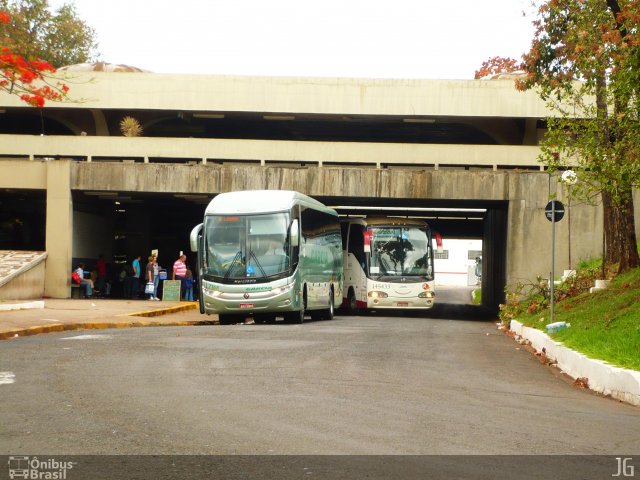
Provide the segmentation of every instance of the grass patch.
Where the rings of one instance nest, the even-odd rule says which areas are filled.
[[[591,358],[603,360],[614,365],[640,371],[640,268],[616,276],[607,290],[591,294],[586,292],[563,300],[554,305],[554,321],[564,321],[571,324],[570,328],[550,335],[555,339],[564,343],[567,347],[580,352]],[[550,322],[548,306],[541,311],[521,314],[516,318],[525,325],[545,331],[545,326]]]
[[[482,297],[481,290],[482,289],[478,288],[472,291],[472,300],[474,305],[480,305],[482,302]]]

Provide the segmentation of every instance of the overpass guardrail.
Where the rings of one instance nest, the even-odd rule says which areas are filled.
[[[378,168],[398,167],[417,168],[430,167],[436,169],[452,167],[469,167],[486,168],[494,170],[515,168],[542,171],[546,168],[537,160],[541,149],[536,146],[386,143],[364,142],[336,142],[236,139],[217,139],[149,137],[75,136],[40,135],[5,135],[0,135],[0,158],[35,160],[42,159],[70,158],[81,161],[110,161],[156,163],[215,163],[242,162],[257,163],[263,166],[277,164],[298,164],[322,166],[368,166]]]

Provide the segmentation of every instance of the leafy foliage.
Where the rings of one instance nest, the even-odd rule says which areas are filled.
[[[485,77],[502,73],[522,72],[523,64],[512,58],[495,56],[483,62],[479,70],[475,71],[474,79],[480,79]]]
[[[55,68],[47,62],[39,59],[26,60],[23,56],[16,54],[9,48],[5,46],[0,46],[0,89],[9,93],[18,95],[23,101],[37,107],[43,107],[47,100],[60,101],[66,99],[69,88],[66,84],[49,78],[48,74],[55,72]],[[8,24],[11,20],[10,15],[0,10],[0,25]]]
[[[96,40],[96,35],[94,30],[78,17],[74,5],[64,5],[53,14],[50,10],[47,0],[0,0],[0,10],[10,14],[11,20],[0,27],[0,44],[28,60],[44,60],[56,68],[71,64],[88,62],[95,58]]]
[[[500,306],[499,317],[504,325],[524,314],[530,315],[539,313],[549,308],[551,296],[549,281],[538,276],[535,282],[519,282],[510,290],[506,289],[506,303]],[[571,275],[562,282],[554,286],[554,303],[575,297],[588,291],[593,285],[599,269],[594,266],[577,270],[576,275]]]
[[[571,164],[581,180],[570,190],[573,196],[583,199],[602,198],[605,222],[606,263],[618,263],[621,272],[640,264],[636,245],[632,192],[640,178],[640,0],[547,0],[540,3],[534,24],[536,28],[530,51],[522,57],[526,77],[515,82],[519,89],[535,88],[557,114],[547,120],[548,133],[543,141],[541,158],[551,172],[562,169]]]

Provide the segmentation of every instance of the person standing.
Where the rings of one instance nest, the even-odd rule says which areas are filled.
[[[153,269],[154,281],[153,279],[154,285],[154,299],[158,301],[161,298],[158,298],[159,276],[160,267],[157,260],[157,256],[156,255],[152,255],[153,259]]]
[[[106,263],[104,259],[104,255],[101,253],[96,263],[97,277],[95,284],[97,289],[101,295],[105,296],[107,295],[105,290],[107,275],[107,268]]]
[[[148,262],[145,269],[145,297],[150,300],[157,300],[155,293],[155,286],[152,292],[148,293],[146,287],[149,284],[154,284],[154,256],[148,256]]]
[[[180,299],[184,298],[185,280],[187,270],[186,263],[186,255],[181,254],[179,258],[174,262],[173,267],[172,280],[179,280],[181,283],[181,292]]]
[[[137,298],[139,285],[141,275],[140,258],[141,258],[139,254],[132,262],[132,268],[133,274],[131,280],[131,285],[130,298],[134,299]]]
[[[194,301],[193,294],[194,278],[190,269],[187,269],[186,274],[184,281],[185,289],[185,298],[183,298],[187,301]]]

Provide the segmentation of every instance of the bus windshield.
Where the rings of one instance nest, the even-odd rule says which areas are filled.
[[[271,280],[287,274],[290,268],[290,250],[287,236],[289,217],[288,212],[256,215],[221,215],[209,216],[205,219],[206,245],[206,257],[204,261],[205,275],[231,281],[249,278]]]
[[[433,274],[431,238],[426,230],[418,227],[370,227],[369,231],[370,241],[370,253],[369,272],[371,277],[378,278],[384,277],[415,276],[421,277],[426,280],[432,280]]]

